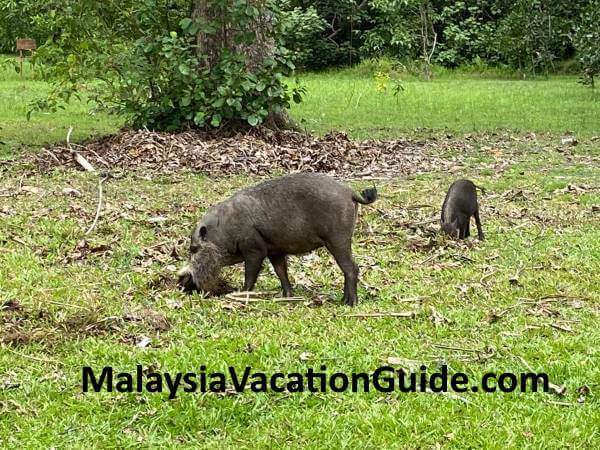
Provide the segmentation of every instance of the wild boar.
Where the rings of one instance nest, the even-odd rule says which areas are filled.
[[[240,191],[228,199],[211,207],[195,226],[191,238],[189,264],[180,271],[179,284],[187,293],[196,290],[209,291],[215,284],[222,267],[242,262],[245,264],[244,291],[252,291],[265,258],[269,259],[280,281],[284,296],[293,296],[292,288],[288,276],[287,255],[303,254],[325,246],[332,255],[344,274],[344,302],[349,305],[357,304],[357,284],[359,270],[352,257],[352,239],[359,204],[371,204],[377,199],[377,191],[375,187],[364,190],[360,195],[354,192],[347,186],[324,174],[298,173],[271,180]]]
[[[450,187],[447,193],[442,207],[441,216],[441,227],[443,231],[452,237],[460,239],[466,238],[470,236],[470,217],[474,216],[478,232],[478,240],[484,240],[484,234],[482,230],[477,199],[476,186],[473,182],[464,179],[455,181]]]

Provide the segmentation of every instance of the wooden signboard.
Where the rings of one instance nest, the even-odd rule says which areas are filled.
[[[16,49],[22,52],[23,50],[27,50],[31,51],[36,49],[37,48],[35,39],[17,39],[16,44]]]
[[[20,58],[20,71],[21,77],[23,74],[23,51],[29,51],[31,55],[37,47],[35,39],[17,39],[16,44],[16,48],[19,52]]]

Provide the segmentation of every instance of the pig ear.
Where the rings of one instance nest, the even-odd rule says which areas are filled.
[[[207,229],[206,226],[201,226],[199,232],[200,237],[202,240],[206,240]]]

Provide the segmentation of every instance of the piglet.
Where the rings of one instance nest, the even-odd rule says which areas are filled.
[[[196,290],[209,292],[218,282],[218,276],[222,267],[244,262],[245,266],[244,291],[252,291],[264,260],[268,258],[280,280],[284,296],[292,296],[292,287],[288,278],[287,255],[303,254],[325,246],[333,256],[344,275],[344,303],[354,306],[357,302],[358,268],[352,257],[352,240],[359,204],[371,204],[377,199],[376,188],[365,189],[360,195],[354,192],[347,186],[323,174],[298,173],[271,180],[240,191],[228,199],[211,207],[199,221],[192,232],[188,265],[179,272],[179,284],[187,293]]]
[[[441,216],[441,229],[450,236],[461,240],[470,236],[470,217],[474,216],[478,232],[478,239],[483,241],[484,235],[481,225],[476,189],[476,185],[472,182],[465,179],[454,181],[447,193],[442,207]]]

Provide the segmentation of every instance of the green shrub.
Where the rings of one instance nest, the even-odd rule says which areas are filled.
[[[263,122],[270,114],[279,112],[289,107],[292,100],[301,101],[302,88],[289,89],[284,80],[293,74],[294,66],[286,49],[277,44],[277,26],[261,30],[275,43],[272,54],[260,60],[249,60],[242,45],[252,43],[257,36],[251,26],[260,14],[271,14],[266,4],[257,2],[262,11],[248,1],[210,0],[210,7],[220,11],[213,20],[181,18],[176,26],[172,20],[181,16],[170,14],[162,2],[148,0],[136,5],[136,13],[125,22],[116,17],[112,23],[98,14],[113,16],[120,11],[117,1],[97,5],[91,0],[85,0],[76,5],[71,15],[65,15],[62,20],[63,34],[60,43],[46,45],[39,51],[39,59],[52,63],[49,74],[55,81],[54,88],[50,96],[36,101],[32,108],[55,110],[83,90],[99,107],[127,117],[129,124],[135,127],[146,127],[158,130],[175,130],[188,127],[216,127],[242,121],[254,126]],[[234,35],[236,46],[219,48],[216,59],[208,64],[208,55],[198,51],[196,40],[198,31],[210,36],[223,29],[245,30]],[[125,25],[133,29],[129,42],[122,39]],[[88,33],[75,33],[87,25]]]

